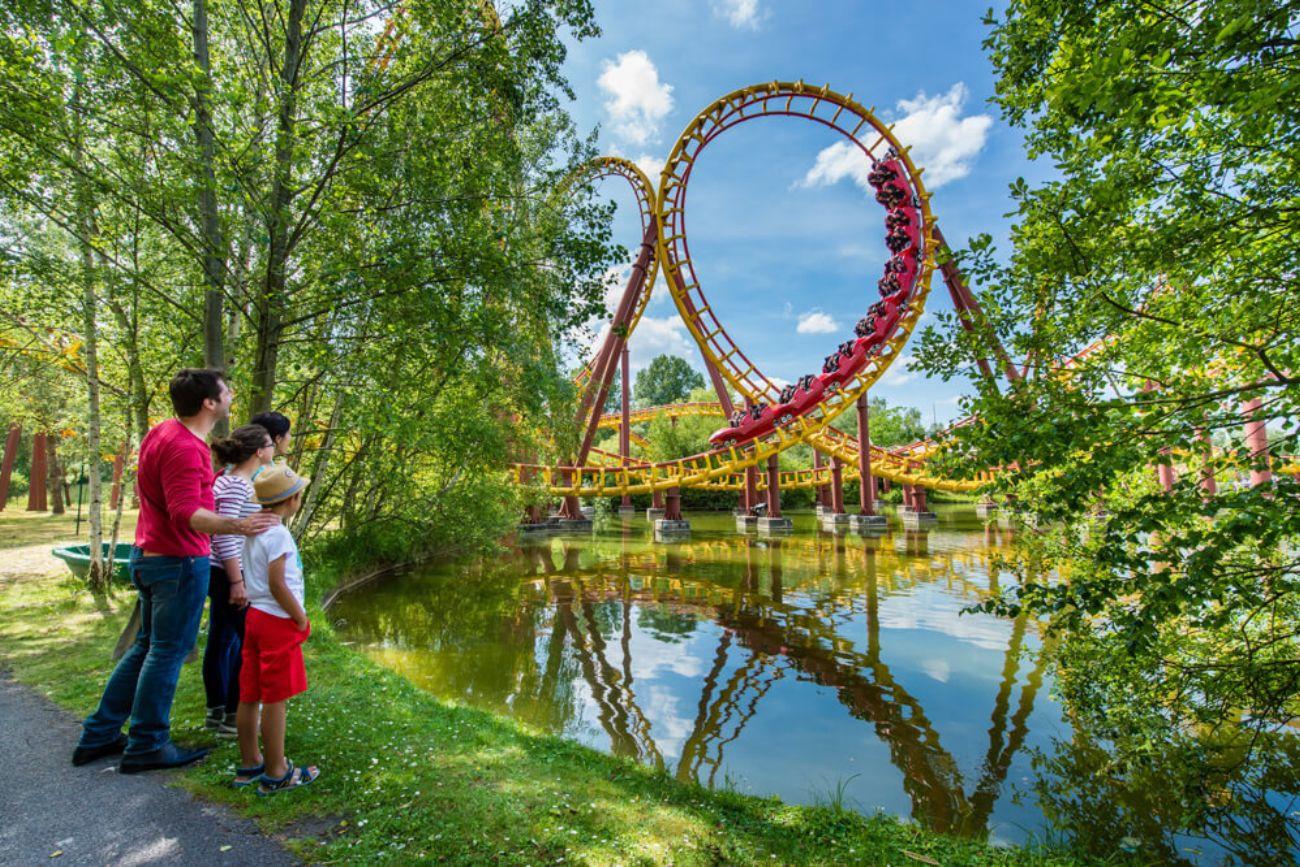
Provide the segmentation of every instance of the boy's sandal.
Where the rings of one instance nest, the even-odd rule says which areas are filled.
[[[236,768],[235,777],[232,782],[232,786],[237,789],[242,789],[259,783],[263,778],[265,767],[263,762],[250,767]]]
[[[257,794],[264,796],[273,794],[282,791],[306,786],[319,777],[321,771],[311,766],[297,766],[290,760],[286,760],[287,769],[285,775],[278,779],[269,777],[263,774]]]

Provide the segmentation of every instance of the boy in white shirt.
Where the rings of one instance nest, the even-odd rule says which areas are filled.
[[[304,606],[304,586],[301,559],[295,542],[286,525],[298,509],[309,478],[299,476],[282,463],[266,466],[254,481],[256,499],[263,509],[279,516],[281,523],[245,544],[242,560],[248,602],[240,677],[240,700],[236,719],[243,767],[237,769],[234,785],[241,788],[259,782],[259,794],[269,794],[310,784],[320,775],[315,766],[300,766],[285,757],[286,702],[308,688],[301,646],[311,632]],[[261,707],[262,754],[258,749],[259,702]]]

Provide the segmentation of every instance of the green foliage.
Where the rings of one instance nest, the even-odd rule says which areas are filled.
[[[872,397],[869,401],[869,425],[871,442],[875,445],[887,448],[913,443],[925,438],[927,434],[919,408],[907,406],[890,406],[884,398]],[[856,437],[858,432],[857,413],[850,409],[836,418],[832,424],[837,429]]]
[[[403,535],[412,551],[438,543],[472,548],[509,522],[518,503],[501,470],[509,460],[556,458],[571,435],[573,392],[558,364],[561,345],[601,308],[601,276],[621,253],[608,233],[612,209],[584,189],[556,197],[561,181],[594,153],[559,106],[569,88],[560,73],[568,42],[597,32],[587,0],[544,0],[514,5],[498,19],[492,5],[443,1],[402,5],[292,0],[264,23],[236,4],[206,3],[210,75],[196,63],[189,8],[153,2],[94,6],[22,1],[0,8],[0,231],[5,237],[0,294],[0,419],[36,411],[34,426],[85,430],[90,422],[81,356],[84,291],[97,302],[104,451],[111,453],[169,413],[164,387],[176,367],[203,363],[212,259],[221,296],[216,327],[236,396],[235,423],[260,408],[279,408],[296,423],[293,462],[316,480],[298,531],[355,533],[368,539]],[[199,145],[198,105],[206,104],[216,145],[210,154]],[[200,203],[206,191],[217,197],[216,233],[204,224]]]
[[[1300,713],[1300,600],[1300,486],[1288,478],[1254,491],[1243,486],[1254,461],[1241,436],[1246,415],[1269,426],[1273,449],[1294,453],[1300,416],[1300,315],[1295,301],[1300,225],[1300,72],[1294,3],[1231,0],[1205,5],[1018,0],[994,17],[986,44],[999,76],[996,100],[1011,123],[1024,128],[1030,153],[1053,161],[1055,178],[1034,187],[1020,180],[1011,188],[1017,207],[1011,256],[1001,260],[988,238],[976,238],[958,258],[981,288],[989,321],[965,335],[950,317],[921,337],[920,367],[945,377],[967,375],[995,332],[1029,373],[1017,386],[1001,393],[976,376],[979,392],[965,407],[978,421],[957,431],[942,464],[949,473],[1019,465],[998,480],[1037,530],[1022,537],[1012,568],[1022,585],[987,608],[1049,615],[1058,636],[1058,688],[1088,729],[1115,747],[1117,757],[1107,770],[1121,789],[1132,776],[1187,760],[1167,805],[1198,833],[1267,861],[1279,829],[1296,825],[1258,796],[1261,785],[1294,793],[1298,777],[1293,761],[1266,772],[1274,741]],[[1096,815],[1116,817],[1112,835],[1143,811],[1130,804]],[[1155,466],[1173,464],[1179,480],[1170,494],[1159,490]],[[1189,807],[1197,785],[1213,793],[1213,809]],[[1208,472],[1217,476],[1218,493],[1210,497],[1197,483]],[[1079,801],[1100,804],[1111,790],[1103,784]],[[1089,813],[1063,793],[1060,810]]]
[[[641,407],[660,406],[680,402],[686,398],[693,389],[702,389],[706,385],[703,376],[691,367],[687,361],[677,356],[658,355],[636,375],[633,390],[636,406]]]

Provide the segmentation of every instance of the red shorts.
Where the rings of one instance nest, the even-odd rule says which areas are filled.
[[[240,701],[247,703],[271,703],[283,701],[306,690],[307,681],[301,645],[309,637],[310,629],[299,631],[292,619],[277,617],[250,606],[246,615],[240,675]]]

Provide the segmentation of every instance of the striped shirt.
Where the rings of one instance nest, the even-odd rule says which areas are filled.
[[[260,511],[260,506],[254,499],[254,489],[251,483],[239,476],[223,472],[214,482],[213,489],[216,513],[224,517],[241,519]],[[239,561],[242,555],[244,538],[238,535],[215,534],[212,538],[212,556],[215,566],[231,559]]]

